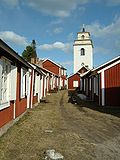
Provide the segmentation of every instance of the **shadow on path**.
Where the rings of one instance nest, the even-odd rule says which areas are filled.
[[[81,111],[82,108],[85,107],[102,113],[110,114],[112,115],[120,118],[120,107],[108,106],[100,106],[93,101],[88,101],[82,100],[77,96],[77,92],[75,91],[68,91],[68,94],[69,98],[68,103],[77,104],[78,109]]]

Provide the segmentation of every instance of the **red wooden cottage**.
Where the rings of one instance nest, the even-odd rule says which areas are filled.
[[[77,74],[73,74],[68,77],[68,90],[74,90],[79,87],[80,87],[80,73],[75,73]]]
[[[67,78],[68,82],[68,89],[71,90],[76,90],[74,89],[79,88],[80,90],[81,85],[80,87],[81,81],[81,77],[80,79],[81,74],[82,74],[88,71],[89,69],[83,66],[77,73],[71,75]]]
[[[45,87],[46,85],[45,90],[46,93],[53,91],[53,90],[57,90],[59,86],[58,85],[58,80],[59,76],[52,72],[42,67],[39,68],[46,74],[46,82]]]
[[[82,81],[84,81],[85,90],[85,94],[92,100],[96,101],[99,105],[106,106],[120,106],[120,99],[119,101],[120,95],[120,56],[117,57],[92,70],[88,73],[82,77]],[[88,96],[87,94],[88,92]]]
[[[2,135],[7,129],[27,111],[27,108],[31,108],[35,105],[39,103],[42,98],[46,96],[47,93],[51,90],[56,89],[63,86],[65,83],[64,84],[65,79],[64,72],[65,68],[61,67],[58,65],[50,61],[52,65],[49,69],[41,67],[37,65],[33,64],[31,64],[26,61],[4,42],[0,39],[0,135]]]
[[[66,69],[62,66],[61,65],[56,63],[53,61],[49,59],[47,59],[42,62],[43,68],[44,68],[50,71],[56,75],[58,76],[57,82],[59,89],[64,88],[66,84],[66,74],[65,73]]]
[[[33,69],[31,66],[11,48],[4,42],[0,39],[0,127],[2,131],[12,124],[14,119],[17,119],[26,112],[27,106],[29,109],[29,100],[30,100],[28,92],[29,92],[30,87],[29,84],[31,83],[28,83],[31,78],[31,73]]]
[[[40,103],[40,100],[43,96],[41,92],[43,86],[41,86],[42,84],[41,80],[42,81],[43,80],[42,77],[46,74],[44,73],[43,73],[41,69],[37,66],[33,64],[30,64],[34,69],[32,72],[31,86],[30,93],[31,97],[30,95],[31,99],[30,108],[34,107],[32,106],[34,105],[38,105],[36,104]]]

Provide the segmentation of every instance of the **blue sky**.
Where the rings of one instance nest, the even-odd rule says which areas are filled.
[[[68,74],[73,73],[73,41],[77,38],[77,34],[81,29],[82,25],[85,24],[85,29],[91,33],[91,37],[93,41],[94,47],[94,67],[95,67],[119,55],[120,55],[120,0],[0,0],[0,38],[6,42],[9,45],[17,52],[21,54],[27,45],[31,43],[34,38],[37,44],[37,53],[39,58],[49,58],[60,64],[64,65],[68,70]]]

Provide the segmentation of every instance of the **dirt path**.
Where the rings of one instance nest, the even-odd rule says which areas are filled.
[[[61,91],[61,92],[47,96],[47,103],[42,103],[37,107],[31,110],[29,110],[27,114],[17,123],[3,136],[0,139],[0,160],[40,160],[44,159],[44,152],[48,149],[54,149],[62,154],[65,158],[65,160],[120,160],[120,118],[116,117],[109,114],[100,113],[100,112],[89,109],[83,106],[82,108],[78,105],[73,105],[75,104],[68,103],[69,99],[67,91]]]

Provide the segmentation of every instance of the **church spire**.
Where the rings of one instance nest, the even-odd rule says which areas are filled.
[[[85,32],[85,25],[83,23],[82,32]]]

